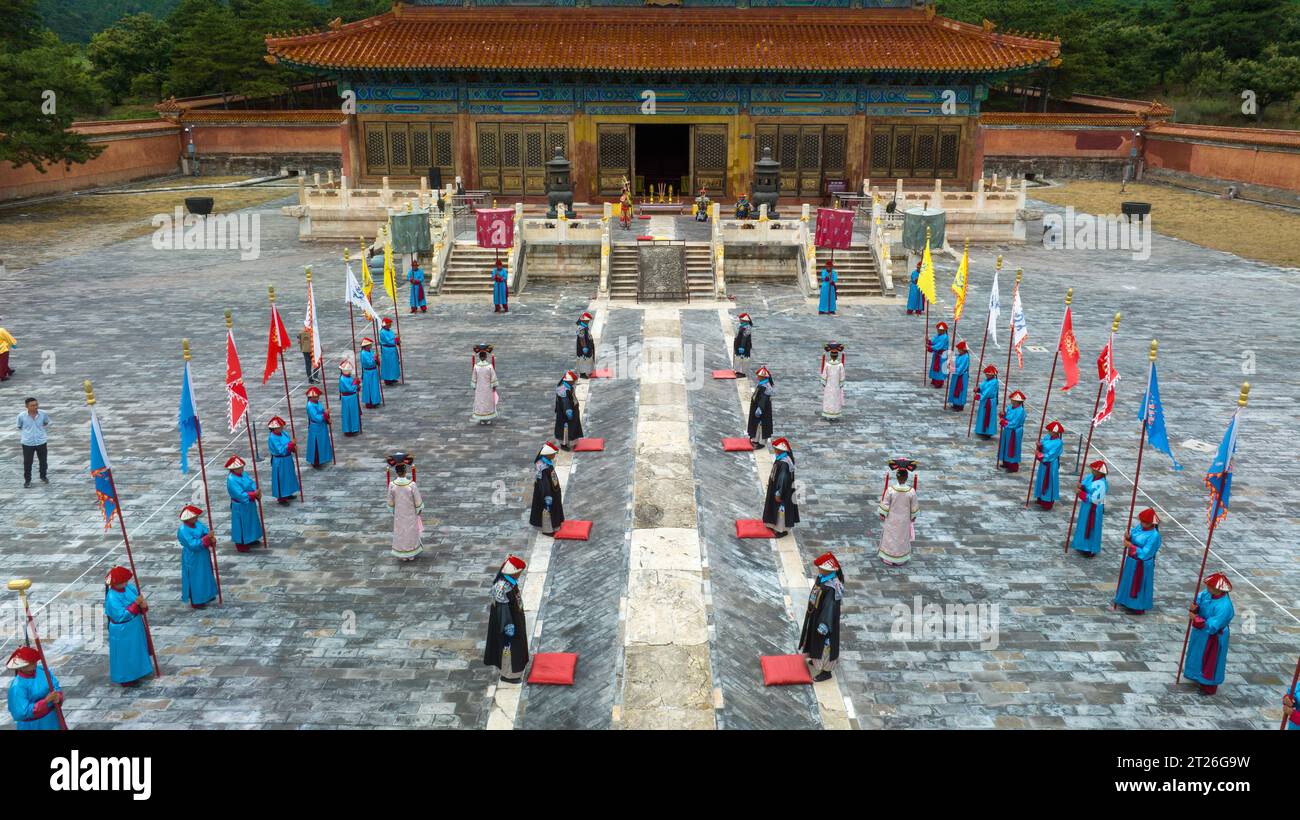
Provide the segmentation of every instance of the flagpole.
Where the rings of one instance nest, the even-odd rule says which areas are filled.
[[[111,467],[106,469],[115,508],[114,513],[118,519],[130,568],[136,583],[137,590],[143,595],[141,580],[137,571],[124,521],[123,509],[116,488]],[[147,611],[142,609],[140,614],[145,631],[149,651],[154,667],[155,677],[161,677],[160,665],[157,658],[147,616]],[[92,422],[95,416],[94,407],[96,402],[91,381],[86,379],[82,384],[86,395],[87,405],[91,408]],[[101,440],[100,447],[105,446]]]
[[[1060,350],[1065,327],[1065,317],[1068,313],[1072,298],[1073,289],[1068,287],[1065,299],[1065,309],[1052,366],[1046,390],[1038,432],[1035,438],[1036,448],[1039,446],[1049,405],[1054,378],[1060,356]],[[1026,509],[1030,500],[1037,471],[1035,463],[1035,469],[1028,470],[1030,474],[1024,506]]]
[[[950,386],[955,369],[956,350],[958,338],[957,331],[959,319],[958,310],[959,305],[954,298],[953,311],[953,322],[950,337],[948,364],[943,386],[941,406],[943,410],[947,410]],[[963,253],[963,260],[968,262],[969,238],[966,238]],[[967,283],[963,282],[963,293],[962,298],[964,306],[964,289]],[[959,273],[961,264],[959,262]]]
[[[15,579],[8,582],[8,589],[18,592],[23,606],[29,632],[35,643],[43,669],[49,692],[52,693],[56,691],[48,661],[46,657],[30,610],[26,593],[31,586],[31,581],[27,579]],[[62,700],[54,704],[60,730],[69,731],[62,709]]]
[[[1092,439],[1096,424],[1096,417],[1099,410],[1101,398],[1106,387],[1106,382],[1104,379],[1099,385],[1085,446],[1079,463],[1080,469],[1077,483],[1081,483],[1086,466]],[[1078,507],[1079,499],[1077,490],[1074,494],[1073,506],[1068,526],[1064,550],[1067,555],[1069,550]],[[1121,314],[1116,312],[1112,325],[1111,344],[1113,345],[1113,336],[1118,330]],[[1113,346],[1107,355],[1113,360]]]
[[[351,298],[352,294],[349,290],[347,298],[348,307],[354,370],[354,375],[359,378],[360,364],[357,352],[354,312]],[[360,393],[360,388],[358,387],[357,395],[358,425],[358,432],[363,434],[364,430],[362,418],[364,414]],[[350,270],[350,250],[345,247],[344,252],[345,266]],[[343,398],[340,394],[341,413],[342,411]]]
[[[246,405],[244,417],[250,450],[250,462],[252,463],[255,483],[258,487],[258,497],[256,501],[258,506],[259,518],[263,532],[263,545],[269,548],[269,535],[265,523],[261,492],[262,488],[258,468],[258,454],[251,422],[253,415],[250,402]],[[224,313],[228,334],[233,335],[233,326],[232,313],[230,309],[226,309]]]
[[[400,341],[401,332],[400,327],[400,310],[396,297],[397,288],[396,271],[393,271],[393,290],[391,296],[393,304],[397,341],[396,347],[399,360],[399,382],[404,385],[405,370]],[[391,241],[389,229],[391,222],[391,217],[389,223],[384,226],[385,243],[391,248]],[[390,248],[388,255],[390,262],[392,254]]]
[[[336,463],[336,457],[332,424],[332,419],[329,418],[330,412],[328,385],[325,374],[324,361],[324,355],[322,351],[319,363],[314,363],[321,374],[321,383],[320,388],[324,397],[327,431],[331,447],[331,463]],[[311,288],[312,276],[310,266],[306,266],[305,271],[310,297],[309,302],[309,308],[312,317],[313,333],[318,342],[320,334],[318,323],[318,316],[315,308],[314,295]],[[297,463],[295,448],[295,463]]]
[[[1197,582],[1192,594],[1193,605],[1202,584],[1212,540],[1222,508],[1222,494],[1216,494],[1215,504],[1210,519]],[[1189,610],[1184,641],[1180,656],[1179,666],[1174,685],[1181,681],[1187,647],[1189,642],[1193,618]],[[1249,382],[1244,382],[1241,387],[1238,403],[1238,413],[1246,406],[1250,389]],[[1228,455],[1228,461],[1225,465],[1225,469],[1230,469],[1232,457],[1231,451]]]
[[[196,426],[196,438],[201,475],[204,490],[205,504],[209,530],[214,540],[213,544],[209,547],[218,593],[218,606],[223,605],[222,590],[215,542],[215,527],[213,523],[208,481],[206,473],[206,463],[203,451],[201,426],[198,422],[197,408],[195,406],[194,415]],[[191,359],[189,339],[182,339],[183,357],[188,370],[188,364]]]
[[[991,309],[986,316],[986,323],[983,334],[980,352],[979,363],[974,373],[974,377],[978,389],[979,381],[983,374],[983,365],[988,335],[988,330],[991,324],[992,314]],[[969,416],[967,437],[971,435],[973,428],[973,420],[978,402],[976,393],[970,397],[971,403],[971,408]],[[995,281],[1002,267],[1003,259],[1000,254],[996,260],[995,275]]]
[[[283,349],[276,342],[279,354],[286,405],[292,435],[296,440],[296,431],[292,408],[290,389],[287,376],[287,369]],[[305,502],[305,491],[302,479],[299,459],[297,450],[295,447],[294,456],[296,473],[299,485],[299,502]],[[278,310],[275,305],[276,296],[274,286],[268,286],[268,296],[272,307],[273,317],[273,323],[278,317]],[[320,368],[322,383],[325,378],[322,367]],[[283,320],[275,323],[274,327],[278,329]]]
[[[370,306],[370,320],[372,324],[372,334],[377,344],[379,336],[379,329],[377,313],[374,309],[373,302],[370,293],[366,293],[364,283],[362,287],[367,302]],[[363,278],[370,276],[369,269],[369,249],[363,235],[360,239],[362,245],[361,256],[362,263],[365,267]],[[358,376],[364,381],[364,373],[361,369],[359,358],[354,362]],[[382,378],[379,382],[381,398],[380,407],[385,404]],[[371,279],[371,293],[373,290],[373,279]],[[359,406],[365,403],[359,400]]]
[[[1298,656],[1295,672],[1292,679],[1291,684],[1286,693],[1294,698],[1294,693],[1296,688],[1297,682],[1300,682],[1300,656]],[[1288,718],[1284,711],[1280,727],[1284,731],[1288,722]],[[1293,703],[1293,709],[1300,709],[1300,702]]]
[[[1013,292],[1013,308],[1009,326],[1007,362],[1003,387],[1003,395],[1001,407],[1006,408],[1007,395],[1009,394],[1009,385],[1011,354],[1014,347],[1015,319],[1014,310],[1015,298],[1018,294],[1018,291],[1024,270],[1018,267],[1016,275],[1016,283]]]

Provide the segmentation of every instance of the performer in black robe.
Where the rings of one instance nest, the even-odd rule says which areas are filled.
[[[555,389],[556,398],[554,408],[555,418],[554,437],[559,440],[561,449],[569,452],[572,442],[584,436],[579,403],[575,391],[577,375],[574,371],[567,371]]]
[[[542,447],[535,461],[535,475],[529,522],[532,526],[541,528],[543,534],[550,535],[565,521],[561,492],[561,486],[554,470],[554,460],[557,450],[552,442],[547,442]]]
[[[815,681],[826,681],[832,677],[832,669],[839,655],[840,625],[844,577],[838,561],[831,552],[826,552],[813,561],[818,576],[811,589],[798,649],[805,654],[813,672]]]
[[[738,327],[733,342],[733,368],[737,376],[749,377],[742,368],[747,365],[752,355],[752,336],[751,331],[753,323],[748,313],[741,313],[738,317]]]
[[[578,327],[575,340],[575,368],[580,378],[589,378],[594,366],[596,351],[595,342],[590,330],[593,318],[590,313],[584,311],[577,323]]]
[[[755,374],[758,382],[751,396],[747,431],[752,446],[756,449],[766,444],[773,431],[773,421],[771,397],[774,391],[773,379],[767,368],[763,365]],[[761,439],[757,435],[761,429]]]
[[[529,661],[526,620],[517,581],[525,566],[525,561],[512,555],[508,557],[495,576],[491,590],[491,599],[484,657],[484,664],[499,668],[501,682],[519,684]]]
[[[775,533],[777,538],[787,536],[789,529],[799,522],[800,518],[795,496],[795,464],[791,446],[785,437],[773,439],[772,445],[776,455],[767,485],[765,504],[762,519]]]

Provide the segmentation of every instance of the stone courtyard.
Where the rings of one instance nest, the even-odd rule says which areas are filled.
[[[1111,465],[1103,554],[1093,562],[1063,551],[1070,504],[1045,512],[1023,506],[1029,476],[994,470],[994,443],[966,436],[967,416],[940,409],[940,392],[922,383],[922,318],[905,315],[906,272],[896,264],[896,296],[842,301],[838,316],[821,316],[795,285],[730,283],[731,303],[638,304],[597,299],[595,283],[529,285],[502,317],[480,300],[432,300],[427,315],[401,315],[407,381],[364,417],[364,436],[336,441],[337,465],[304,472],[305,504],[266,508],[269,547],[241,556],[230,547],[222,463],[248,446],[224,424],[224,309],[231,308],[253,411],[260,421],[284,410],[280,375],[261,385],[268,322],[267,285],[275,285],[286,322],[295,333],[305,307],[304,265],[312,266],[329,375],[350,345],[341,246],[301,243],[274,201],[260,207],[260,258],[242,262],[237,251],[154,250],[148,235],[23,270],[10,263],[0,321],[18,338],[15,378],[1,385],[0,573],[33,579],[32,602],[47,615],[81,622],[45,640],[73,728],[1224,728],[1275,729],[1300,642],[1300,555],[1297,551],[1296,385],[1297,274],[1156,234],[1150,260],[1136,262],[1127,251],[1056,250],[1020,245],[972,247],[968,308],[958,330],[977,354],[995,256],[1006,258],[1000,281],[1005,322],[1018,266],[1030,338],[1010,386],[1028,394],[1027,437],[1037,428],[1066,288],[1074,287],[1074,326],[1082,351],[1079,387],[1053,396],[1049,415],[1067,426],[1061,488],[1067,490],[1095,395],[1095,360],[1118,310],[1119,403],[1092,445]],[[1253,385],[1239,443],[1231,512],[1218,529],[1207,569],[1231,576],[1236,610],[1226,682],[1213,698],[1173,681],[1206,528],[1204,475],[1245,380]],[[103,574],[124,558],[117,529],[104,531],[89,475],[84,379],[92,379],[164,675],[129,691],[109,683],[101,611]],[[733,520],[759,517],[770,455],[721,452],[720,437],[743,435],[749,381],[712,380],[710,371],[728,366],[735,314],[753,315],[756,360],[774,372],[776,432],[794,443],[804,521],[787,540],[737,540]],[[573,361],[573,320],[585,309],[596,315],[599,363],[615,376],[582,385],[586,435],[606,438],[605,452],[561,455],[567,514],[595,522],[590,541],[550,541],[527,525],[533,455],[552,432],[553,385]],[[1137,447],[1137,411],[1151,338],[1159,338],[1161,390],[1179,471],[1148,446],[1137,500],[1163,519],[1155,608],[1139,618],[1110,610]],[[190,338],[226,603],[195,612],[180,601],[176,513],[195,493],[197,453],[188,476],[179,473],[176,424],[183,337]],[[509,552],[530,562],[522,580],[533,652],[578,652],[576,686],[502,689],[481,661],[491,574]],[[832,681],[811,687],[763,687],[759,656],[794,653],[813,558],[827,549],[839,556],[847,578],[841,660]],[[874,558],[881,529],[875,512],[888,458],[917,458],[921,507],[913,562],[891,570]],[[413,452],[426,505],[426,553],[409,565],[390,557],[383,457],[394,448]],[[15,417],[30,394],[51,414],[51,485],[23,489]],[[503,415],[491,428],[470,422],[469,356],[475,342],[495,344]],[[835,424],[821,419],[818,361],[828,339],[847,345],[847,410]],[[914,634],[930,606],[987,614],[987,633]],[[22,638],[10,592],[4,617],[6,654]],[[287,360],[301,427],[303,365],[295,352]],[[955,260],[943,258],[937,278],[946,315]],[[1004,369],[1008,338],[1004,326],[987,358]]]

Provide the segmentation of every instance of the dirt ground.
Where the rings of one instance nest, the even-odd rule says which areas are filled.
[[[154,194],[85,195],[0,209],[0,247],[6,267],[12,272],[65,256],[87,253],[107,244],[154,232],[152,220],[156,214],[172,214],[177,205],[183,208],[185,196],[211,196],[214,200],[213,213],[226,213],[295,194],[297,189],[262,187],[161,192]],[[193,184],[193,180],[169,179],[133,184],[133,188],[182,186]],[[237,181],[243,177],[204,177],[203,182],[214,183]]]
[[[1240,201],[1234,201],[1162,185],[1130,183],[1121,195],[1119,182],[1093,181],[1071,181],[1054,188],[1030,189],[1031,198],[1093,214],[1119,214],[1122,201],[1144,201],[1152,204],[1152,227],[1155,232],[1189,241],[1205,247],[1233,253],[1245,258],[1286,267],[1300,267],[1300,243],[1284,241],[1286,237],[1300,237],[1300,215],[1277,208]]]

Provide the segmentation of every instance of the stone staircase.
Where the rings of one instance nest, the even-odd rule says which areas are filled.
[[[633,243],[617,243],[612,246],[610,260],[609,293],[611,299],[637,300],[639,278],[637,245]],[[686,243],[685,255],[688,291],[692,300],[710,300],[714,299],[715,279],[710,245],[706,242]]]
[[[467,294],[482,294],[490,296],[492,289],[491,271],[498,254],[494,249],[481,248],[472,242],[455,242],[449,258],[447,271],[439,291],[440,294],[462,295]],[[502,250],[501,257],[506,258],[507,251]]]
[[[835,250],[834,255],[834,265],[838,278],[838,295],[843,297],[854,296],[880,296],[884,294],[880,276],[869,248],[855,248],[845,250]],[[820,272],[831,257],[831,251],[819,248],[816,253],[817,272],[812,281],[819,281]],[[816,297],[817,293],[815,288],[812,296]]]

